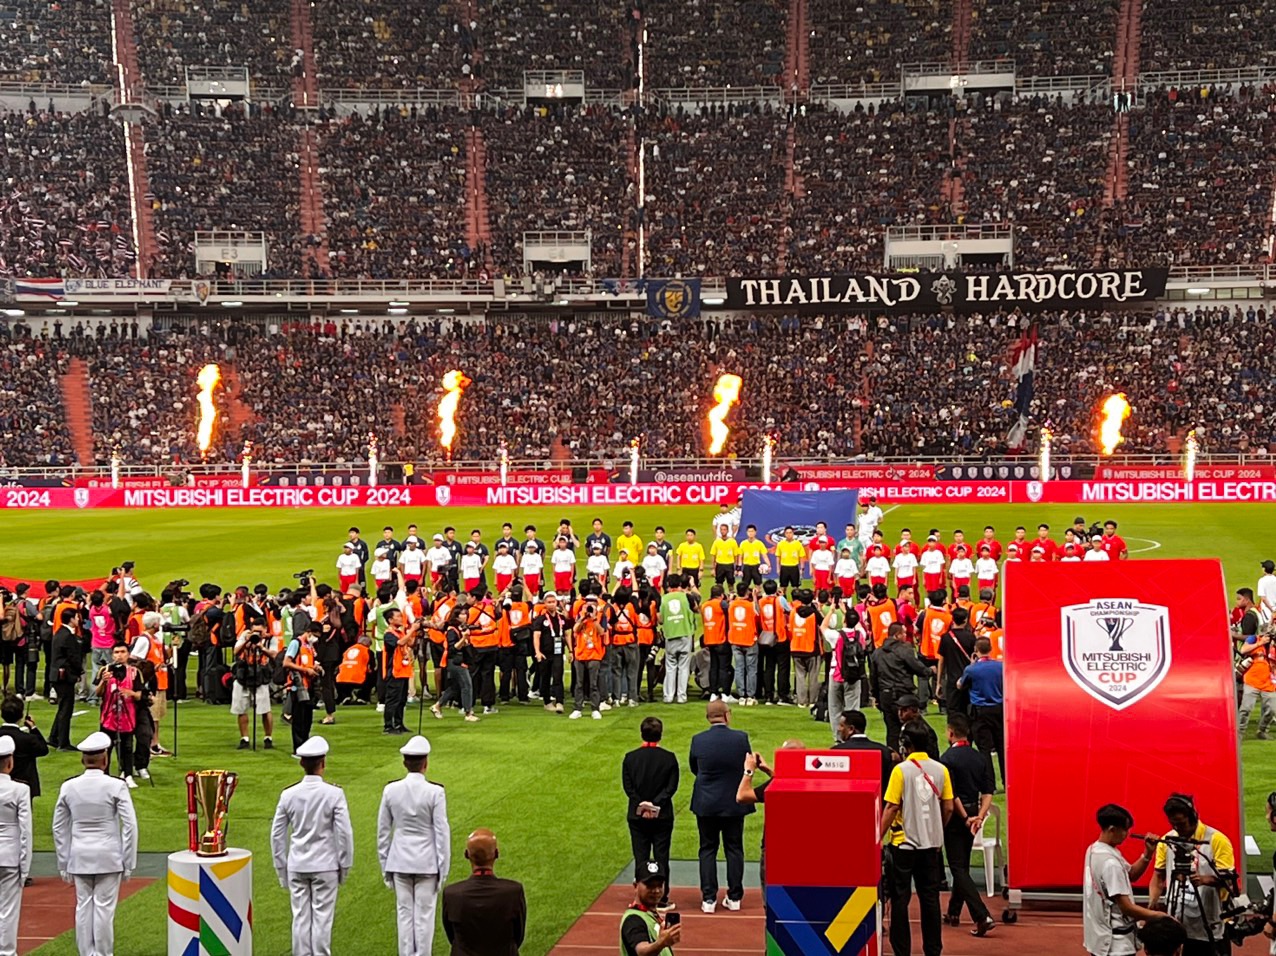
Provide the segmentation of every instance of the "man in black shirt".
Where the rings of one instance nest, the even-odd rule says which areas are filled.
[[[966,693],[956,685],[973,657],[975,637],[969,626],[969,613],[965,608],[957,607],[952,612],[952,628],[942,637],[938,648],[939,660],[936,684],[942,701],[947,711],[965,714],[969,711]]]
[[[571,622],[559,606],[558,598],[555,592],[550,591],[545,594],[542,613],[533,619],[531,628],[537,687],[546,710],[561,714],[563,710],[564,687],[563,682],[565,651],[571,640]]]
[[[535,525],[529,524],[524,527],[525,536],[525,540],[521,543],[520,548],[512,552],[521,556],[521,553],[527,550],[528,545],[535,544],[537,553],[543,558],[548,552],[545,543],[537,537],[537,530]],[[550,569],[546,568],[547,574]]]
[[[360,564],[358,575],[358,582],[361,586],[366,584],[365,567],[369,559],[370,554],[367,542],[361,539],[359,527],[351,526],[348,531],[349,541],[353,548],[354,554],[358,557]]]
[[[592,525],[593,529],[592,533],[586,537],[585,550],[587,554],[591,553],[595,544],[601,545],[604,556],[610,557],[612,542],[610,536],[603,531],[603,523],[601,519],[595,518]]]
[[[981,829],[991,806],[995,783],[991,761],[987,754],[973,749],[969,742],[970,723],[964,714],[949,712],[947,734],[950,747],[939,759],[949,771],[954,797],[954,811],[945,828],[945,852],[952,875],[952,891],[945,920],[948,925],[959,925],[961,907],[965,904],[975,925],[972,935],[982,937],[996,926],[970,874],[970,858],[975,836]],[[993,861],[985,858],[985,866],[993,865]]]
[[[896,699],[897,714],[901,727],[914,720],[924,724],[928,740],[925,751],[931,759],[938,760],[940,755],[937,734],[931,726],[925,723],[922,713],[920,699],[914,695],[906,695]]]
[[[71,736],[71,722],[75,701],[75,685],[83,674],[83,657],[79,634],[80,611],[76,608],[66,610],[62,616],[61,625],[53,635],[49,659],[49,665],[52,688],[57,695],[57,710],[49,738],[49,745],[65,751],[75,750]]]
[[[459,570],[460,560],[464,553],[464,546],[456,538],[456,530],[452,525],[444,528],[444,539],[442,546],[448,550],[451,560],[445,571],[445,576],[450,586],[459,590],[460,585],[459,576]]]
[[[635,874],[643,874],[649,861],[655,861],[660,876],[668,879],[670,846],[674,822],[673,796],[677,791],[679,783],[679,763],[676,757],[659,746],[663,731],[662,721],[655,717],[646,717],[639,726],[643,746],[627,753],[622,761],[622,784],[629,803],[627,818],[635,861]],[[671,907],[666,895],[658,900],[658,908],[663,910]]]
[[[471,531],[470,544],[473,544],[475,552],[481,559],[482,563],[480,575],[480,582],[486,590],[487,585],[486,569],[490,561],[491,553],[487,546],[481,542],[481,530],[475,529]]]
[[[398,558],[404,549],[404,545],[395,538],[393,529],[390,525],[383,528],[383,537],[382,541],[378,543],[378,547],[386,549],[387,553],[385,557],[389,560],[391,568],[396,568],[398,565]]]
[[[502,525],[502,535],[497,540],[495,545],[498,550],[501,543],[505,544],[508,550],[508,554],[516,557],[520,554],[521,546],[517,539],[512,536],[512,526],[510,522],[504,522]]]
[[[672,946],[680,942],[681,923],[665,927],[662,920],[656,915],[657,901],[667,893],[666,879],[654,862],[646,865],[635,874],[635,900],[623,915],[620,931],[622,956],[661,956],[666,953],[673,954]]]
[[[836,750],[871,750],[879,753],[881,764],[881,792],[884,796],[897,756],[886,745],[871,740],[866,733],[867,721],[863,712],[856,710],[841,711],[838,721],[838,729],[839,742],[832,748]]]
[[[886,744],[893,750],[898,749],[903,720],[898,715],[905,697],[917,702],[917,679],[929,677],[930,670],[917,655],[915,646],[905,641],[905,629],[903,624],[897,621],[889,625],[887,636],[871,657],[870,676],[870,689],[886,725]],[[936,739],[935,747],[936,757],[938,748]]]

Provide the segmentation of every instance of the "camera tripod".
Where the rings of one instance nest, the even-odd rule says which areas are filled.
[[[1166,913],[1183,922],[1185,908],[1189,900],[1194,900],[1197,914],[1204,929],[1210,949],[1216,949],[1217,945],[1210,919],[1206,913],[1198,886],[1190,880],[1193,874],[1192,864],[1197,852],[1195,845],[1182,846],[1175,845],[1174,864],[1167,876]],[[1202,855],[1201,860],[1214,870],[1212,862]]]

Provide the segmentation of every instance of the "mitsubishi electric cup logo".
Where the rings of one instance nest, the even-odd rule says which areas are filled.
[[[1062,608],[1062,654],[1065,667],[1072,678],[1086,693],[1115,710],[1122,710],[1146,696],[1163,680],[1171,665],[1171,650],[1168,609],[1164,606],[1143,604],[1133,599],[1115,599],[1107,598]]]
[[[1028,482],[1026,488],[1027,495],[1030,501],[1034,503],[1041,501],[1044,493],[1044,487],[1042,482],[1034,480]]]
[[[83,508],[87,507],[90,501],[90,496],[88,488],[75,488],[73,494],[73,499],[77,508]]]
[[[439,506],[446,506],[451,502],[452,491],[451,487],[447,485],[437,485],[434,490],[435,494],[436,502]]]

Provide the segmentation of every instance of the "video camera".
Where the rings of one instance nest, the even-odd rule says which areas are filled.
[[[1262,933],[1273,908],[1273,897],[1269,894],[1265,900],[1253,901],[1241,889],[1239,872],[1231,869],[1217,869],[1209,858],[1197,852],[1199,847],[1208,844],[1204,841],[1172,834],[1156,838],[1159,842],[1175,848],[1173,866],[1167,876],[1170,880],[1190,881],[1195,861],[1199,858],[1209,867],[1217,881],[1220,898],[1220,918],[1222,926],[1222,939],[1239,947],[1245,939]]]
[[[297,580],[300,588],[308,588],[315,572],[313,568],[292,574],[293,578]]]

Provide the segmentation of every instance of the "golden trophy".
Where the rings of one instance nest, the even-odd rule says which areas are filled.
[[[237,783],[237,773],[221,770],[190,771],[186,777],[188,796],[189,850],[205,858],[226,855],[226,817],[228,805]]]

